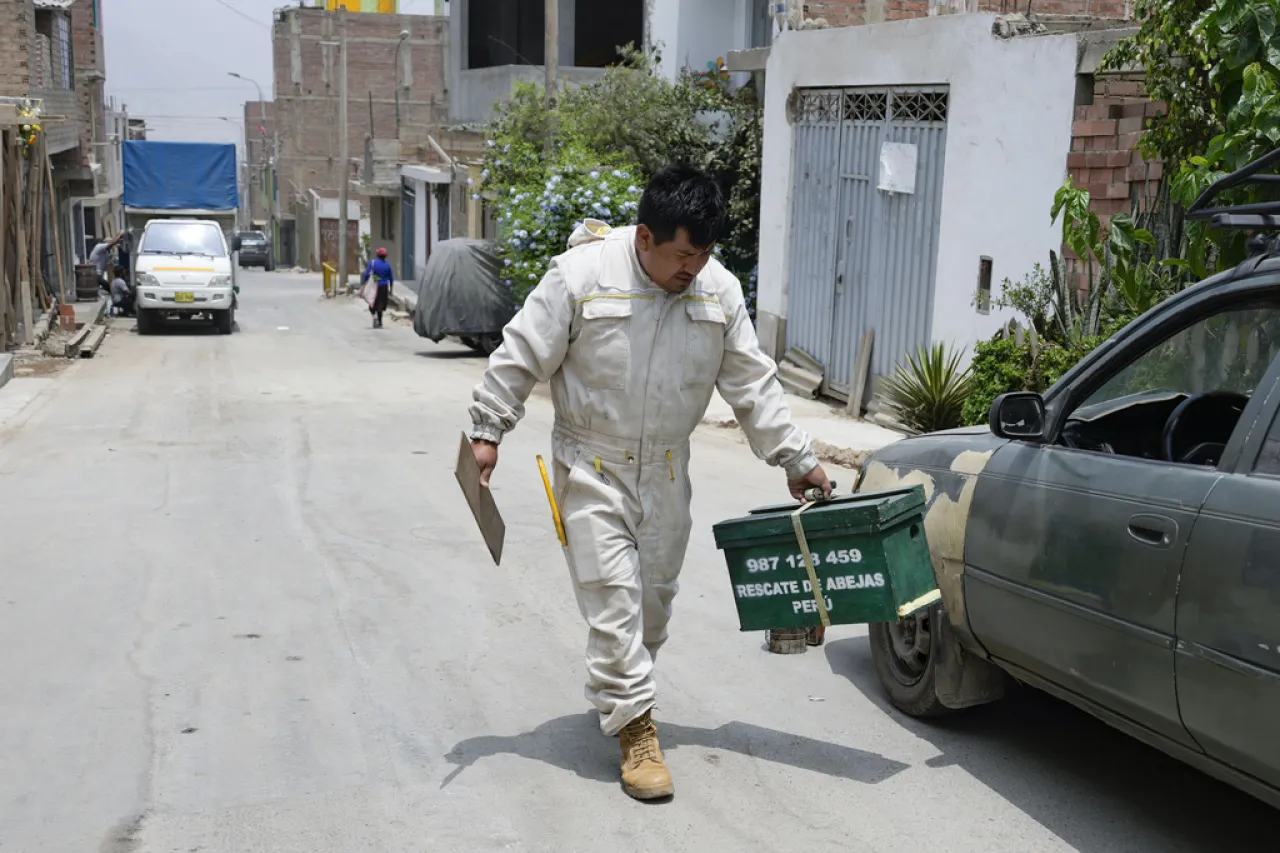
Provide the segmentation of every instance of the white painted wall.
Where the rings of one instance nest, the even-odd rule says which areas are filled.
[[[705,70],[708,63],[720,57],[727,58],[728,53],[748,47],[750,39],[750,8],[752,0],[649,0],[646,10],[646,30],[649,46],[662,45],[662,74],[673,79],[686,67],[696,70]]]
[[[978,314],[972,304],[981,256],[993,257],[993,294],[998,294],[1004,277],[1018,281],[1038,262],[1044,264],[1061,239],[1048,217],[1053,197],[1065,177],[1074,108],[1077,40],[1074,35],[997,39],[991,32],[996,15],[981,13],[937,17],[827,30],[785,32],[777,38],[768,59],[762,172],[759,311],[786,318],[789,266],[792,169],[792,141],[785,103],[794,88],[828,86],[951,85],[932,329],[932,339],[968,346],[992,335],[1009,316]],[[763,316],[760,322],[762,343],[772,349],[774,323]]]
[[[341,209],[340,200],[336,198],[317,197],[317,204],[318,218],[323,219],[329,218],[334,219],[339,218]],[[348,199],[348,220],[360,221],[361,217],[361,206],[359,201]]]

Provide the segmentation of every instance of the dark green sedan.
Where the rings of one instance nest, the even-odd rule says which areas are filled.
[[[1241,266],[1187,289],[1144,315],[1082,361],[1046,394],[1005,394],[992,408],[990,425],[904,439],[873,454],[859,479],[859,492],[921,483],[927,495],[926,530],[943,602],[902,622],[870,626],[870,640],[878,678],[895,707],[921,718],[1000,699],[1010,677],[1071,702],[1124,731],[1280,808],[1280,486],[1280,245],[1263,241]],[[1280,218],[1225,207],[1210,212],[1218,226],[1280,230]]]

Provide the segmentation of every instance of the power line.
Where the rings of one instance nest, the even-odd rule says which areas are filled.
[[[270,30],[271,26],[249,15],[238,8],[223,0],[215,0],[213,1],[248,21],[264,29]]]

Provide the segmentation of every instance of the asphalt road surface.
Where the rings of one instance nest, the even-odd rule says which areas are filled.
[[[708,428],[694,439],[695,529],[668,645],[660,659],[660,729],[678,790],[669,804],[631,802],[617,785],[617,743],[600,735],[582,693],[584,635],[534,461],[548,450],[551,403],[535,394],[526,422],[504,443],[494,491],[509,526],[503,566],[491,562],[451,474],[471,388],[484,363],[458,346],[421,340],[403,323],[375,331],[356,300],[323,301],[317,277],[248,274],[235,336],[192,331],[143,338],[119,322],[97,357],[50,377],[14,379],[0,397],[0,851],[102,851],[842,851],[900,853],[904,850],[1175,853],[1253,848],[1278,834],[1280,814],[1035,692],[938,723],[918,723],[889,710],[876,685],[864,629],[832,628],[827,645],[799,657],[767,655],[759,633],[739,634],[722,559],[710,535],[713,522],[785,498],[783,480],[728,432]]]

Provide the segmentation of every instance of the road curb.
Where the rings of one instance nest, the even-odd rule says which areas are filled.
[[[0,388],[3,388],[13,377],[13,356],[10,354],[0,354]]]

